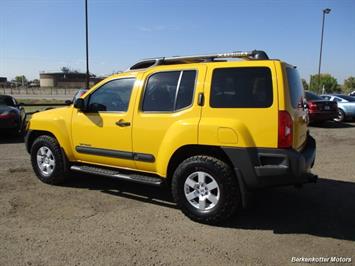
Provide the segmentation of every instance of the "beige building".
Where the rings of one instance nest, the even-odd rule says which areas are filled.
[[[57,72],[53,73],[40,73],[40,87],[52,87],[73,88],[84,88],[86,85],[86,74],[84,73],[70,73]],[[103,77],[99,77],[91,76],[89,82],[90,86],[92,86],[98,82],[104,79]]]

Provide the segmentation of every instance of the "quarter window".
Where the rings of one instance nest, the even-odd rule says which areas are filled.
[[[88,107],[89,105],[89,110],[94,108],[95,105],[100,106],[100,110],[108,111],[125,112],[128,110],[131,92],[134,84],[135,78],[127,78],[125,79],[121,79],[113,80],[103,85],[98,89],[92,93],[90,97]]]
[[[291,91],[289,91],[291,99],[291,103],[294,109],[298,107],[299,103],[302,103],[304,94],[304,90],[298,71],[294,68],[287,67],[286,70],[289,89]]]
[[[197,71],[190,70],[186,71],[180,71],[162,72],[154,74],[149,77],[146,87],[142,107],[142,111],[149,112],[171,112],[182,109],[191,105],[192,104],[194,88],[195,84],[196,72]]]
[[[271,107],[273,100],[273,95],[271,73],[270,69],[266,67],[239,67],[237,68],[225,68],[215,69],[213,73],[212,82],[210,102],[210,106],[214,108],[262,108]]]

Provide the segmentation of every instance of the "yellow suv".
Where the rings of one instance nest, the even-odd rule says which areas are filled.
[[[125,72],[113,75],[93,87],[70,106],[34,114],[29,122],[26,145],[31,157],[33,169],[40,180],[49,184],[57,184],[63,181],[69,170],[118,178],[136,182],[154,185],[168,184],[171,188],[174,199],[183,212],[193,220],[211,224],[220,222],[232,215],[241,207],[246,205],[246,194],[250,191],[267,186],[298,185],[316,180],[317,176],[309,172],[314,163],[316,147],[315,141],[307,131],[308,117],[304,105],[304,91],[296,68],[282,61],[269,59],[264,51],[255,51],[194,56],[157,58],[140,61]]]

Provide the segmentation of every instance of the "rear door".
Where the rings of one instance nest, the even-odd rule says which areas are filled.
[[[159,163],[159,160],[169,160],[171,152],[186,144],[197,144],[198,123],[200,118],[201,111],[201,107],[197,105],[198,97],[198,93],[202,91],[203,83],[205,75],[205,66],[201,64],[194,65],[186,65],[176,66],[175,70],[168,66],[153,68],[145,72],[143,77],[144,81],[143,88],[141,92],[139,108],[135,109],[132,134],[133,144],[133,153],[146,155],[140,160],[136,160],[136,167],[140,170],[152,172],[159,172],[165,163]]]
[[[307,111],[304,105],[304,90],[298,71],[296,67],[284,64],[284,74],[286,83],[284,87],[286,88],[285,94],[289,96],[285,98],[286,105],[286,109],[290,114],[292,118],[293,122],[293,142],[292,147],[297,150],[301,149],[305,143],[307,137],[308,123],[309,121]]]

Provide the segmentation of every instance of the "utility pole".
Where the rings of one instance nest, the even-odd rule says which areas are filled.
[[[320,75],[321,71],[321,64],[322,56],[323,40],[324,28],[325,14],[329,14],[331,10],[332,9],[327,8],[325,9],[323,9],[322,26],[321,36],[320,51],[319,63],[318,74],[318,94],[321,90],[321,83],[320,85],[321,79]]]
[[[85,20],[86,38],[86,89],[89,89],[89,80],[90,76],[89,71],[89,59],[88,42],[88,5],[87,0],[85,0]]]

